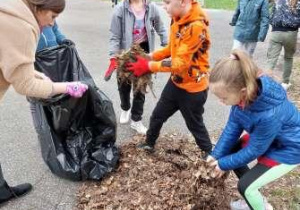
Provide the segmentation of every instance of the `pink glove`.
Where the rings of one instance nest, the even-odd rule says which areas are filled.
[[[66,93],[73,97],[78,98],[82,97],[82,96],[86,91],[88,88],[88,86],[87,85],[80,82],[69,82],[67,85],[66,89]]]

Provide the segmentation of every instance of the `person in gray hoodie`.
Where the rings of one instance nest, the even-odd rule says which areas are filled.
[[[268,31],[269,25],[269,6],[268,0],[239,0],[235,13],[230,24],[231,26],[235,26],[234,32],[233,49],[240,49],[244,51],[252,57],[256,48],[257,42],[264,42]]]
[[[155,30],[160,37],[161,45],[164,46],[168,44],[166,29],[160,17],[159,10],[156,4],[146,0],[124,0],[115,7],[111,22],[110,31],[111,33],[109,43],[109,48],[110,64],[105,73],[104,79],[107,81],[110,79],[112,74],[117,67],[116,56],[119,53],[123,50],[127,50],[134,44],[139,44],[146,53],[153,52],[155,45]],[[118,88],[121,101],[121,108],[120,123],[123,124],[128,123],[131,115],[131,127],[139,133],[142,134],[146,134],[147,128],[141,123],[145,99],[145,95],[140,92],[134,93],[132,103],[132,107],[131,109],[130,94],[132,88],[132,84],[128,82],[121,83],[118,80]]]

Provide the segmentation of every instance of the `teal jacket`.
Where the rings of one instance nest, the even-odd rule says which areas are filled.
[[[230,25],[235,26],[234,35],[234,39],[235,39],[241,42],[259,42],[257,41],[263,42],[265,39],[268,31],[269,25],[269,6],[268,0],[239,0],[235,13],[233,17]]]

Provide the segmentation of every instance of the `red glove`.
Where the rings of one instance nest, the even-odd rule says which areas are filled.
[[[133,72],[134,75],[138,77],[139,77],[147,73],[151,72],[149,68],[149,60],[141,56],[137,56],[137,61],[135,62],[131,62],[127,63],[126,68],[127,66],[127,70]]]
[[[110,64],[108,68],[105,73],[104,80],[107,81],[111,78],[112,73],[116,70],[117,66],[117,62],[115,58],[111,58],[110,60]]]

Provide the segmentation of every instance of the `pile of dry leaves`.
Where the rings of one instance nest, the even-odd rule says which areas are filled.
[[[143,49],[138,45],[133,45],[130,49],[124,52],[117,56],[118,67],[117,70],[117,76],[118,80],[122,83],[129,83],[133,84],[133,91],[136,92],[141,92],[145,94],[147,93],[147,87],[149,87],[153,94],[153,89],[152,74],[150,73],[145,74],[139,77],[134,76],[133,73],[127,70],[126,66],[128,62],[136,62],[136,56],[138,55],[147,58],[147,56]]]
[[[128,143],[121,147],[121,153],[120,164],[114,173],[99,183],[88,183],[83,186],[78,194],[79,202],[78,208],[82,210],[105,209],[127,210],[128,209],[160,209],[158,210],[169,209],[187,210],[190,209],[205,209],[224,210],[229,209],[230,200],[236,191],[228,186],[234,186],[232,178],[228,178],[228,174],[220,179],[215,179],[210,176],[210,170],[205,161],[201,160],[201,153],[197,146],[185,137],[176,135],[167,135],[160,138],[154,153],[148,153],[136,148],[136,144],[144,140],[144,137],[136,136]]]

